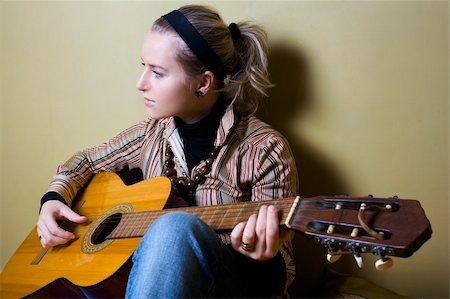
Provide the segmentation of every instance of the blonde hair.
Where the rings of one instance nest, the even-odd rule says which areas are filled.
[[[216,54],[221,58],[223,65],[223,71],[227,75],[223,81],[219,83],[219,91],[223,98],[230,99],[241,113],[250,115],[256,112],[260,99],[267,96],[266,90],[272,86],[269,79],[267,55],[268,50],[267,35],[262,27],[251,22],[245,21],[237,23],[241,37],[234,42],[228,27],[216,11],[209,7],[196,5],[188,5],[178,9],[189,21],[203,37]],[[183,46],[178,50],[178,60],[188,76],[193,78],[207,70],[185,43],[179,43]],[[176,34],[174,30],[164,18],[160,18],[153,23],[152,30],[163,33],[170,32]]]

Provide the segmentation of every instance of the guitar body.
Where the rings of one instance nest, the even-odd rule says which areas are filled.
[[[54,284],[62,283],[67,280],[73,285],[84,287],[96,285],[109,279],[114,273],[130,267],[125,265],[132,255],[140,239],[136,238],[124,239],[104,242],[99,248],[96,244],[86,243],[86,235],[91,235],[92,223],[107,211],[111,209],[130,209],[134,211],[159,210],[163,208],[170,195],[171,189],[170,181],[166,178],[160,177],[143,181],[127,187],[115,173],[102,173],[95,176],[89,184],[77,198],[75,203],[78,213],[87,217],[88,221],[84,224],[76,225],[71,229],[78,238],[67,244],[54,247],[44,251],[34,228],[6,265],[1,275],[0,286],[0,298],[17,298],[29,295],[57,280]],[[123,205],[128,202],[132,205]],[[92,286],[91,290],[96,290]]]

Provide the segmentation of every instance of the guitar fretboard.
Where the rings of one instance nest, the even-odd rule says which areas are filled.
[[[263,205],[273,205],[278,208],[280,216],[280,224],[285,224],[288,213],[294,202],[294,198],[270,200],[263,201],[247,202],[234,204],[211,206],[192,207],[171,209],[153,211],[133,212],[123,214],[120,222],[117,227],[106,239],[117,239],[142,237],[145,233],[150,225],[159,217],[165,214],[176,211],[189,213],[195,215],[216,231],[225,230],[230,230],[236,226],[239,222],[246,221],[253,214],[258,213],[259,208]]]

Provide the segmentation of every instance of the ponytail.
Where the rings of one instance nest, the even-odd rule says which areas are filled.
[[[235,56],[237,61],[234,72],[230,76],[228,82],[225,79],[223,91],[224,96],[232,99],[238,110],[245,114],[252,114],[256,112],[261,98],[267,97],[267,89],[273,86],[269,79],[267,54],[268,50],[267,38],[267,34],[261,27],[250,22],[239,22],[237,25],[240,31],[241,38],[235,42]]]

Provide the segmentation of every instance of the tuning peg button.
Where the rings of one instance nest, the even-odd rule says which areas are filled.
[[[382,271],[391,268],[393,265],[393,260],[390,258],[387,257],[383,257],[379,259],[375,262],[375,268],[380,271]]]
[[[340,259],[341,257],[341,255],[339,254],[327,254],[327,258],[328,262],[333,263],[334,263]]]
[[[359,268],[363,268],[363,261],[362,257],[359,253],[355,253],[354,256],[354,258]]]

